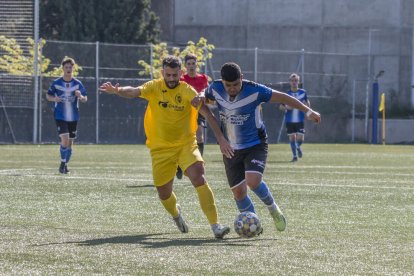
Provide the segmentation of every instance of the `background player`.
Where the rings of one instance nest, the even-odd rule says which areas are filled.
[[[177,226],[182,233],[188,233],[188,227],[184,219],[175,194],[173,190],[173,182],[178,164],[182,168],[197,191],[201,208],[208,219],[215,237],[222,238],[230,231],[230,227],[219,224],[217,210],[213,193],[209,186],[205,177],[204,162],[198,149],[195,134],[197,127],[196,122],[197,110],[192,106],[192,102],[198,93],[189,85],[184,82],[180,82],[181,70],[181,60],[174,56],[168,56],[163,59],[161,74],[162,78],[147,82],[138,87],[120,87],[118,83],[114,86],[109,82],[105,83],[100,87],[101,91],[128,98],[142,98],[148,101],[144,122],[145,133],[147,138],[146,144],[150,151],[152,162],[152,170],[154,183],[160,200],[167,212],[171,214]],[[212,128],[218,140],[226,142],[214,117]],[[201,107],[208,116],[212,116],[206,106]],[[228,145],[222,145],[231,149]]]
[[[209,100],[215,101],[218,107],[222,129],[231,146],[234,150],[234,156],[230,158],[223,154],[223,159],[228,181],[238,208],[240,212],[247,211],[255,212],[254,205],[251,199],[247,194],[247,186],[251,189],[262,201],[268,208],[278,231],[284,231],[286,227],[286,220],[267,185],[262,179],[265,168],[268,149],[266,129],[261,117],[261,103],[268,102],[283,103],[305,112],[308,118],[318,123],[320,122],[320,114],[314,111],[293,97],[260,84],[242,79],[241,69],[236,63],[230,62],[224,64],[221,69],[221,80],[217,80],[210,84],[205,96]]]
[[[184,64],[186,69],[186,73],[181,76],[180,80],[184,81],[192,86],[198,93],[202,93],[208,86],[208,78],[205,74],[201,74],[197,72],[198,67],[197,58],[196,54],[189,53],[184,58]],[[198,114],[197,122],[198,126],[196,133],[197,144],[201,155],[203,155],[204,147],[204,130],[206,126],[205,119],[201,114]],[[182,179],[182,170],[178,166],[176,175],[178,179]]]
[[[58,133],[60,137],[60,152],[61,162],[59,168],[59,172],[65,174],[69,172],[67,164],[69,163],[72,153],[72,148],[73,142],[77,135],[77,125],[79,118],[79,102],[85,103],[87,100],[87,93],[85,88],[79,80],[73,77],[73,68],[75,65],[74,59],[68,57],[63,59],[61,64],[63,71],[63,76],[53,81],[47,92],[46,97],[48,101],[54,102],[54,117],[56,122]]]
[[[285,122],[287,134],[289,138],[289,141],[293,156],[291,162],[295,162],[299,159],[297,157],[301,158],[303,154],[302,151],[301,146],[304,140],[305,128],[304,130],[305,113],[299,109],[293,108],[288,105],[282,104],[278,107],[285,112]],[[297,99],[305,105],[310,107],[310,102],[307,97],[307,94],[305,90],[299,88],[299,84],[300,78],[298,74],[294,73],[289,76],[290,85],[290,89],[287,94]]]

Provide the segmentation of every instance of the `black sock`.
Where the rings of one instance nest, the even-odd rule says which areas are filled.
[[[203,155],[204,147],[204,143],[197,143],[199,150],[201,154],[202,155]]]

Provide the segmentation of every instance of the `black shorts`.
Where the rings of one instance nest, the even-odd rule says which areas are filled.
[[[294,134],[297,133],[304,134],[305,132],[304,126],[304,122],[300,122],[296,123],[286,123],[286,130],[288,135]]]
[[[225,166],[226,173],[229,185],[231,188],[241,183],[245,178],[245,172],[256,172],[262,174],[264,173],[267,158],[268,150],[268,143],[263,143],[241,150],[236,150],[233,157],[229,159],[223,155],[223,159]]]
[[[197,123],[198,125],[205,128],[206,126],[206,121],[205,117],[203,117],[200,113],[198,114]]]
[[[63,134],[69,134],[69,138],[75,139],[77,135],[77,121],[73,121],[69,122],[61,120],[56,120],[57,129],[59,136]]]

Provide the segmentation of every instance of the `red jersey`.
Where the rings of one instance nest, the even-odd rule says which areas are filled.
[[[180,80],[185,82],[189,84],[199,93],[203,91],[204,89],[208,87],[208,78],[205,74],[201,74],[198,73],[197,72],[195,77],[191,77],[187,74],[181,76]]]

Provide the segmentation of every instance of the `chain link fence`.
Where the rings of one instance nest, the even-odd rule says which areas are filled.
[[[295,71],[301,75],[302,85],[308,92],[312,106],[323,114],[323,123],[317,126],[310,123],[306,124],[307,140],[312,142],[338,142],[367,141],[367,129],[359,127],[351,120],[363,120],[368,123],[367,111],[370,98],[368,79],[369,58],[365,55],[322,53],[303,51],[285,51],[262,49],[243,49],[215,48],[213,52],[213,58],[207,62],[205,67],[201,68],[212,80],[220,78],[220,68],[223,63],[230,61],[238,62],[242,69],[244,78],[268,85],[276,89],[284,91],[288,88],[287,81],[290,74]],[[138,73],[141,68],[137,62],[142,59],[151,65],[152,45],[125,45],[119,44],[48,41],[42,50],[43,55],[51,60],[50,67],[59,67],[64,56],[71,56],[82,68],[78,77],[86,87],[88,94],[88,102],[80,105],[81,118],[78,127],[78,143],[145,143],[143,120],[146,104],[144,100],[129,100],[114,96],[99,93],[98,88],[101,83],[108,81],[122,85],[138,86],[151,78],[141,78]],[[40,91],[36,93],[34,89],[34,79],[31,77],[0,74],[0,143],[54,143],[58,141],[53,115],[53,104],[46,101],[45,95],[54,78],[39,76]],[[283,124],[283,115],[276,104],[264,104],[263,114],[271,143],[287,141]],[[212,132],[207,129],[207,143],[215,143]],[[33,121],[35,111],[39,119],[37,126]],[[39,97],[38,106],[34,106],[34,97]],[[39,135],[33,139],[34,128]]]

